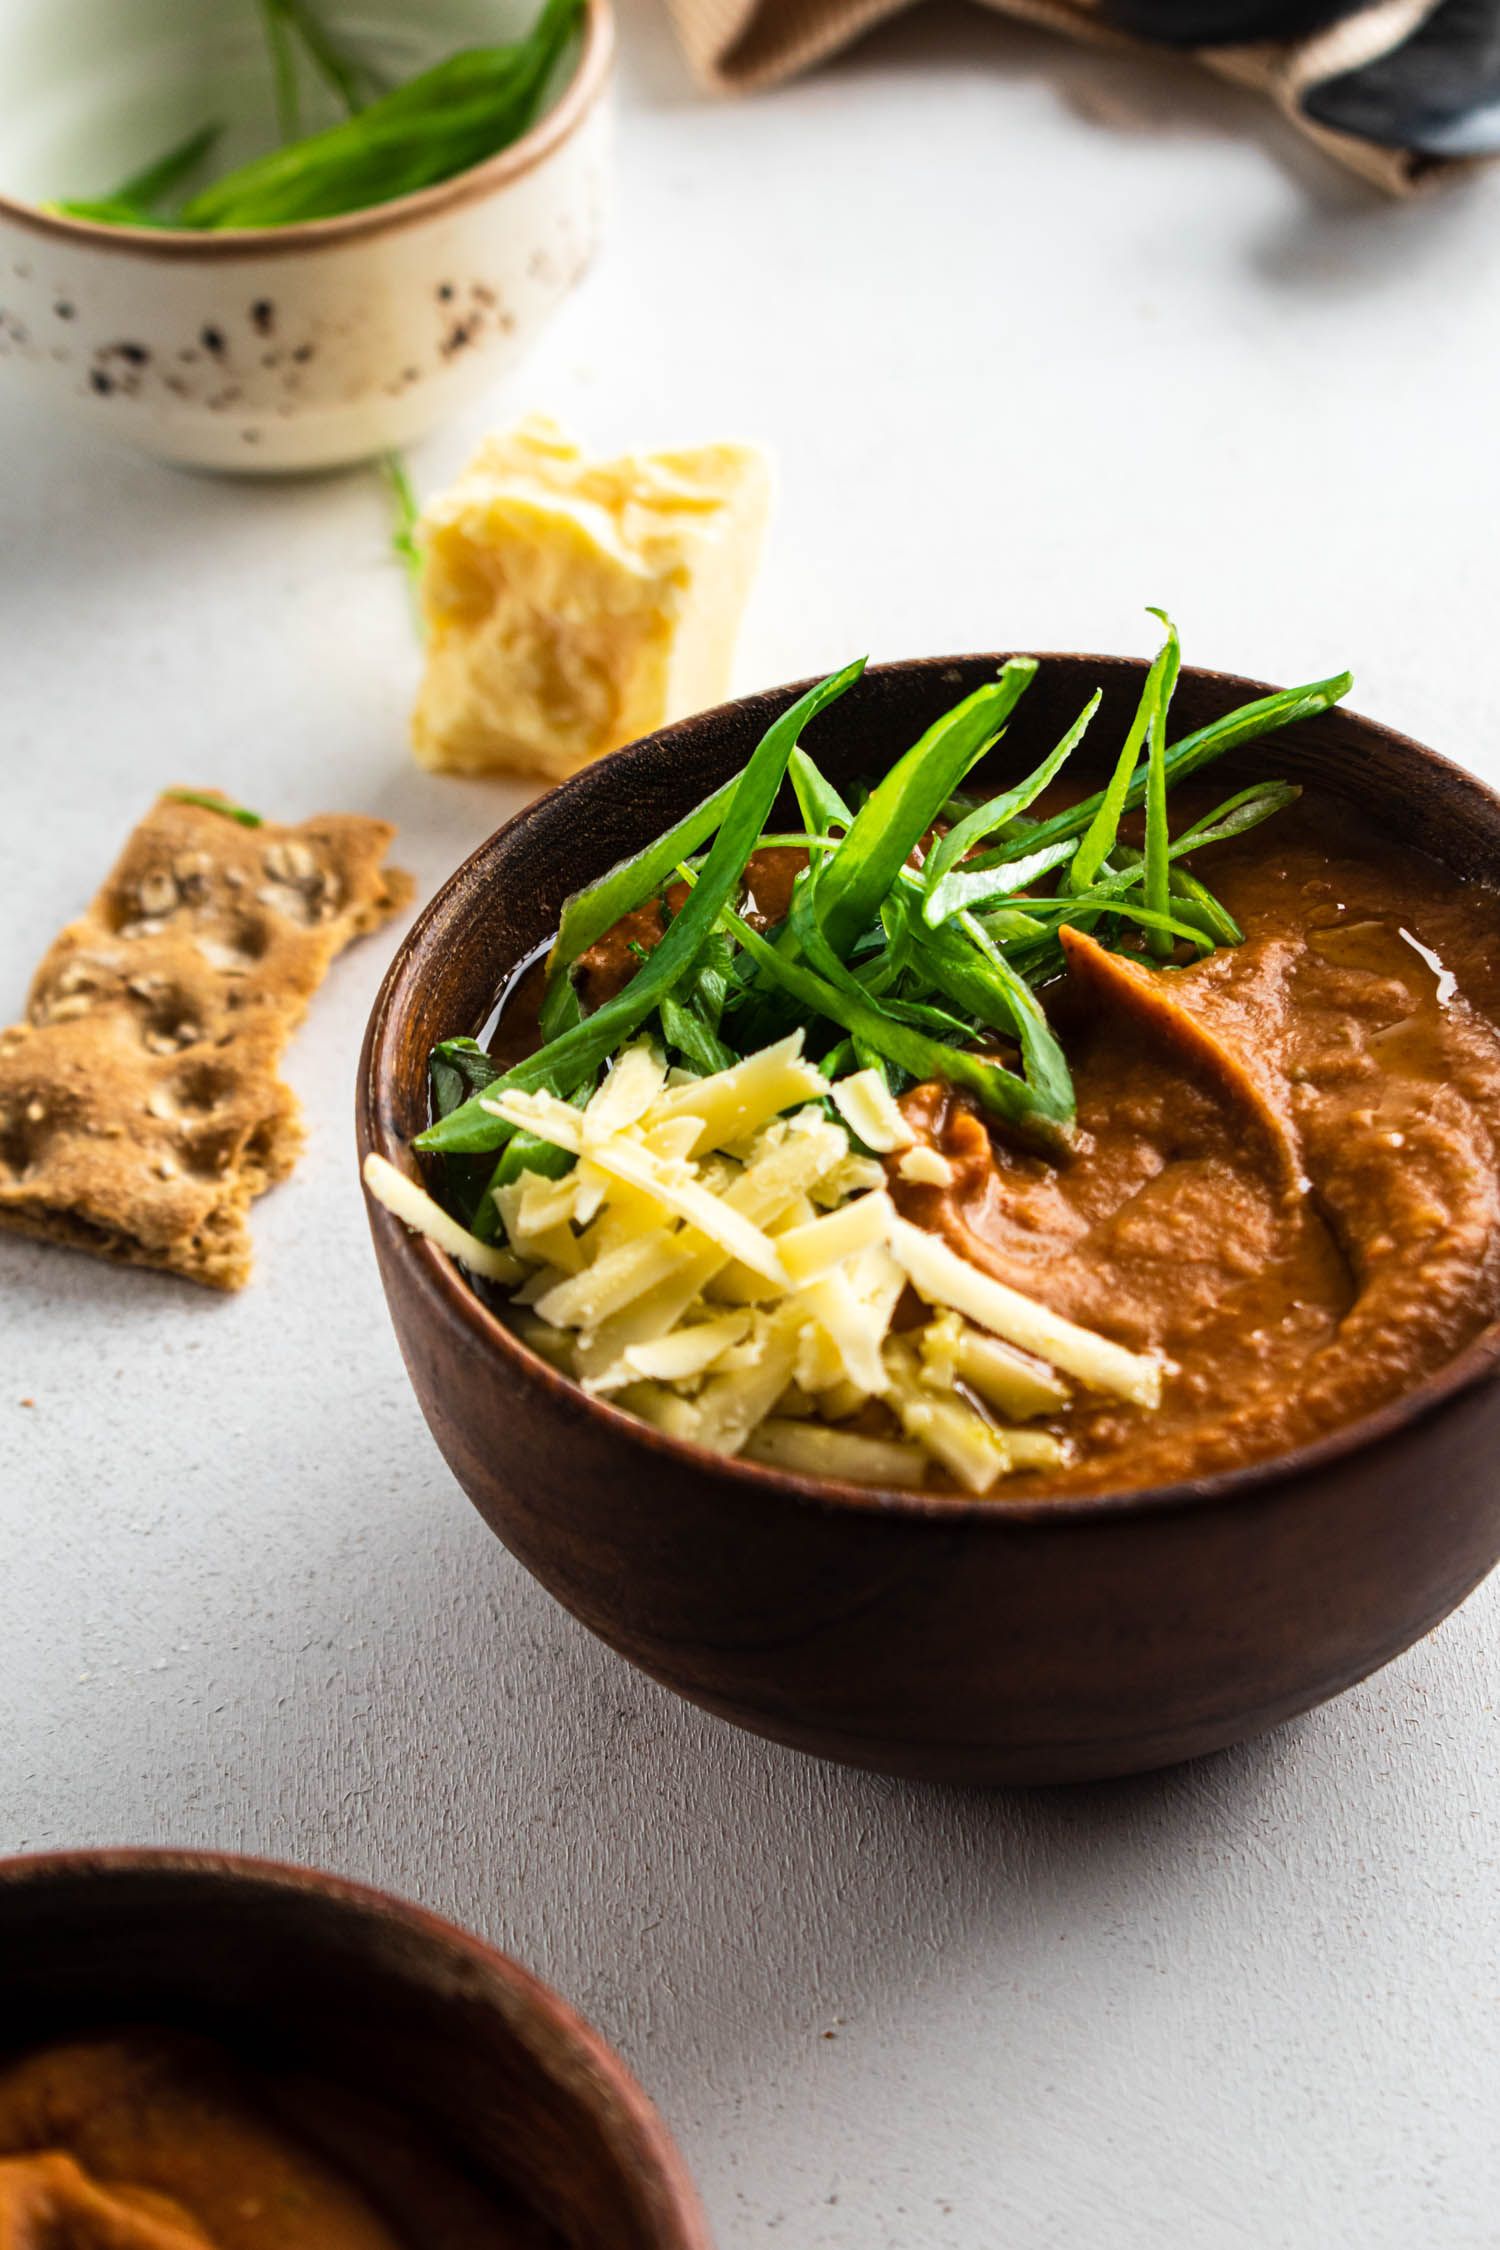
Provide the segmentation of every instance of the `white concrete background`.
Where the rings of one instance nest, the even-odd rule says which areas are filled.
[[[351,1160],[352,1068],[389,936],[336,970],[290,1060],[313,1130],[306,1163],[257,1214],[258,1280],[235,1302],[23,1245],[0,1245],[0,1843],[11,1850],[121,1840],[241,1847],[341,1869],[412,1894],[508,1945],[592,2015],[657,2095],[700,2183],[723,2250],[1177,2250],[1476,2250],[1499,2241],[1495,1696],[1500,1610],[1493,1587],[1382,1677],[1262,1744],[1157,1779],[1049,1794],[969,1796],[858,1777],[763,1746],[681,1707],[587,1639],[492,1541],[440,1463],[405,1384],[379,1296]],[[649,0],[627,0],[618,217],[606,260],[488,419],[545,405],[603,444],[748,432],[775,447],[784,497],[742,659],[747,687],[843,660],[988,645],[1147,647],[1146,601],[1174,604],[1191,658],[1288,680],[1353,665],[1359,705],[1500,776],[1494,731],[1500,178],[1416,208],[1377,206],[1236,96],[1173,66],[1126,70],[960,11],[914,16],[800,87],[736,108],[697,100]],[[191,480],[82,440],[0,391],[3,608],[0,996],[18,1010],[30,965],[163,780],[215,782],[288,816],[329,806],[392,814],[424,893],[517,801],[505,791],[418,776],[402,739],[417,664],[379,488],[367,474],[270,489]],[[424,487],[456,467],[481,417],[417,455]]]

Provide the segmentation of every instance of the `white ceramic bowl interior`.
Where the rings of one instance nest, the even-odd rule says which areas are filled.
[[[5,0],[0,9],[0,373],[15,372],[129,440],[182,463],[253,471],[326,466],[410,441],[513,363],[589,260],[603,216],[609,28],[606,0],[592,0],[585,30],[554,76],[545,113],[522,142],[466,175],[395,203],[306,227],[214,235],[114,230],[53,219],[38,208],[54,197],[103,195],[206,123],[222,128],[203,178],[279,142],[274,79],[259,0]],[[533,19],[536,0],[317,0],[320,21],[382,83],[397,84],[458,48],[510,39]],[[313,131],[344,114],[338,98],[305,62],[299,73],[300,128]]]

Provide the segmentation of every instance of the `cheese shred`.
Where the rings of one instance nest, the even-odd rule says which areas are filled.
[[[1070,1457],[1065,1422],[1077,1385],[1150,1408],[1159,1403],[1164,1362],[1080,1327],[979,1270],[938,1237],[901,1219],[885,1187],[886,1171],[850,1143],[888,1155],[898,1176],[938,1185],[946,1160],[918,1144],[878,1075],[865,1069],[829,1085],[803,1057],[800,1031],[718,1073],[690,1081],[669,1073],[646,1039],[625,1048],[585,1107],[505,1088],[482,1105],[575,1160],[561,1179],[525,1172],[495,1195],[509,1248],[478,1240],[397,1167],[371,1154],[363,1171],[368,1192],[399,1219],[525,1308],[517,1332],[556,1367],[672,1436],[795,1473],[894,1488],[920,1488],[936,1469],[962,1492],[981,1497],[1018,1472],[1044,1472]],[[895,1333],[892,1321],[908,1289],[929,1308],[924,1322]]]

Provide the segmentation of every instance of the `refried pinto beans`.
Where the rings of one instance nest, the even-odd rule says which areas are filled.
[[[579,957],[576,980],[581,998],[588,1007],[597,1007],[624,987],[634,972],[640,955],[660,942],[666,926],[661,900],[653,899],[620,920]],[[745,893],[741,910],[754,928],[764,930],[782,921],[787,913],[796,876],[807,866],[807,852],[797,847],[773,846],[753,852],[745,870]],[[676,883],[665,894],[667,911],[675,915],[688,896],[686,883]]]
[[[986,799],[968,786],[1040,665],[1012,656],[848,800],[796,737],[859,671],[831,674],[776,717],[736,778],[565,900],[553,946],[509,986],[488,1055],[461,1031],[432,1049],[433,1122],[413,1138],[444,1201],[372,1157],[369,1192],[506,1298],[518,1335],[554,1368],[675,1440],[814,1478],[997,1498],[1170,1486],[1279,1458],[1401,1399],[1454,1359],[1500,1311],[1500,893],[1465,881],[1328,793],[1245,767],[1248,742],[1327,712],[1349,686],[1348,674],[1265,695],[1173,739],[1167,715],[1181,651],[1171,624],[1117,748],[1091,738],[1088,780],[1068,764],[1103,700],[1099,692],[1040,760],[1016,742],[1010,785]]]
[[[8,2250],[416,2250],[561,2250],[556,2235],[460,2175],[422,2130],[373,2103],[295,2068],[259,2069],[240,2063],[210,2040],[173,2030],[140,2027],[46,2047],[0,2066],[0,2243]]]
[[[1310,793],[1274,826],[1214,854],[1214,890],[1242,925],[1246,940],[1187,967],[1161,972],[1071,937],[1068,976],[1046,995],[1075,1077],[1079,1132],[1073,1155],[1057,1162],[1011,1146],[947,1087],[923,1084],[903,1098],[907,1119],[953,1166],[950,1187],[912,1185],[890,1164],[892,1192],[904,1214],[995,1276],[1073,1319],[1173,1362],[1156,1412],[1079,1400],[1067,1416],[1072,1462],[1008,1490],[1091,1491],[1172,1482],[1278,1456],[1400,1397],[1449,1360],[1500,1310],[1500,899],[1356,827],[1343,804]]]

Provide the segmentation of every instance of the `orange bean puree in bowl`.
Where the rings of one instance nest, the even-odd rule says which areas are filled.
[[[1216,894],[1245,930],[1245,942],[1165,973],[1097,947],[1084,932],[1066,938],[1069,972],[1045,996],[1075,1076],[1078,1146],[1062,1161],[1028,1155],[936,1084],[913,1088],[903,1103],[910,1123],[951,1162],[951,1186],[911,1185],[892,1163],[892,1190],[904,1213],[1008,1284],[1135,1349],[1157,1349],[1173,1363],[1157,1410],[1078,1401],[1067,1416],[1071,1463],[1006,1485],[1006,1493],[1121,1490],[1163,1484],[1278,1457],[1401,1396],[1452,1359],[1500,1309],[1500,897],[1359,823],[1347,806],[1309,790],[1296,809],[1202,860]]]
[[[279,2250],[543,2250],[557,2238],[533,2222],[502,2213],[422,2136],[384,2108],[296,2071],[282,2072],[241,2063],[211,2041],[170,2030],[136,2029],[44,2047],[0,2069],[0,2250]]]

